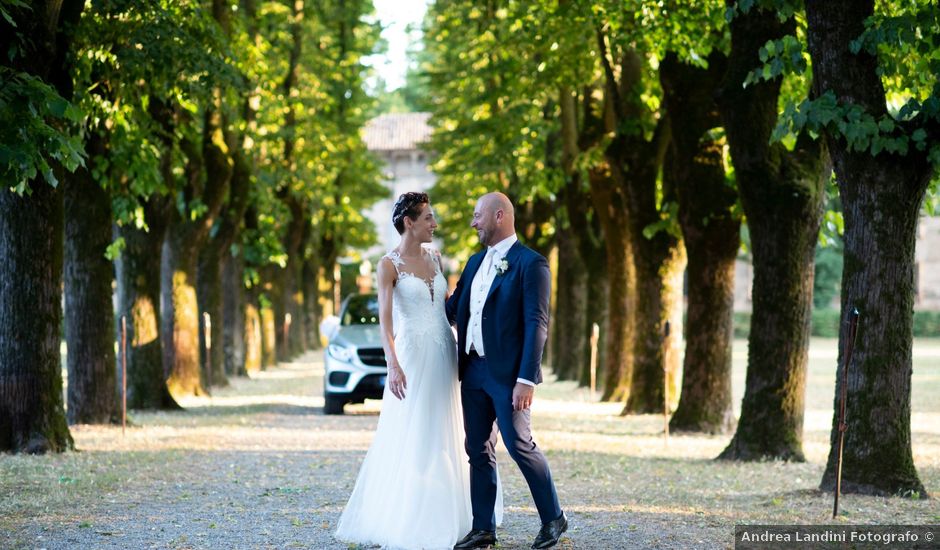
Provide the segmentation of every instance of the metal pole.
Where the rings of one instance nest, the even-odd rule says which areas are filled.
[[[590,341],[591,346],[590,369],[590,386],[591,398],[594,399],[596,392],[596,380],[597,362],[599,334],[599,326],[597,323],[593,323],[592,328],[592,333]]]
[[[834,496],[833,519],[838,516],[839,499],[841,491],[842,471],[843,453],[845,433],[847,429],[846,420],[846,402],[847,396],[848,370],[851,360],[854,348],[856,338],[859,315],[858,309],[854,307],[849,314],[849,332],[847,340],[842,369],[842,380],[840,396],[839,424],[838,427],[839,435],[835,493]]]
[[[663,361],[664,383],[664,407],[663,411],[664,415],[664,443],[668,444],[669,436],[669,389],[668,362],[666,356],[665,357],[671,327],[669,321],[666,321],[664,326],[663,347],[664,352]]]
[[[207,385],[211,387],[212,385],[212,372],[211,349],[211,315],[207,312],[203,312],[205,339],[206,367]]]
[[[127,394],[127,388],[126,349],[126,316],[122,316],[121,319],[122,328],[121,333],[121,352],[122,374],[122,436],[125,436],[126,426]]]

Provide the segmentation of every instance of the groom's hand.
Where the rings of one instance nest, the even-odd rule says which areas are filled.
[[[513,407],[515,411],[521,411],[529,408],[532,402],[534,394],[534,387],[517,381],[513,390],[512,399]]]

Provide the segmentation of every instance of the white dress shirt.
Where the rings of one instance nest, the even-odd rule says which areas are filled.
[[[495,279],[497,271],[495,267],[503,259],[510,249],[518,240],[517,235],[513,234],[494,245],[489,247],[484,258],[471,283],[470,308],[470,316],[468,324],[465,352],[469,354],[472,349],[481,357],[485,356],[485,349],[483,341],[482,326],[483,319],[482,315],[484,306],[490,289]],[[520,378],[516,381],[532,386],[536,385],[528,380]]]

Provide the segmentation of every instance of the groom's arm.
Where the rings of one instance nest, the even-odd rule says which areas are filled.
[[[538,379],[537,375],[541,367],[542,357],[548,333],[550,288],[551,282],[551,275],[548,263],[544,257],[538,256],[536,260],[530,263],[525,269],[523,279],[523,299],[524,335],[521,361],[518,378],[535,383]]]

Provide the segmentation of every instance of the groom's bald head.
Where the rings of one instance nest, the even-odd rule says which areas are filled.
[[[495,244],[515,233],[514,224],[514,208],[509,198],[501,192],[492,192],[484,195],[478,200],[471,225],[478,233],[481,243],[489,247]]]

